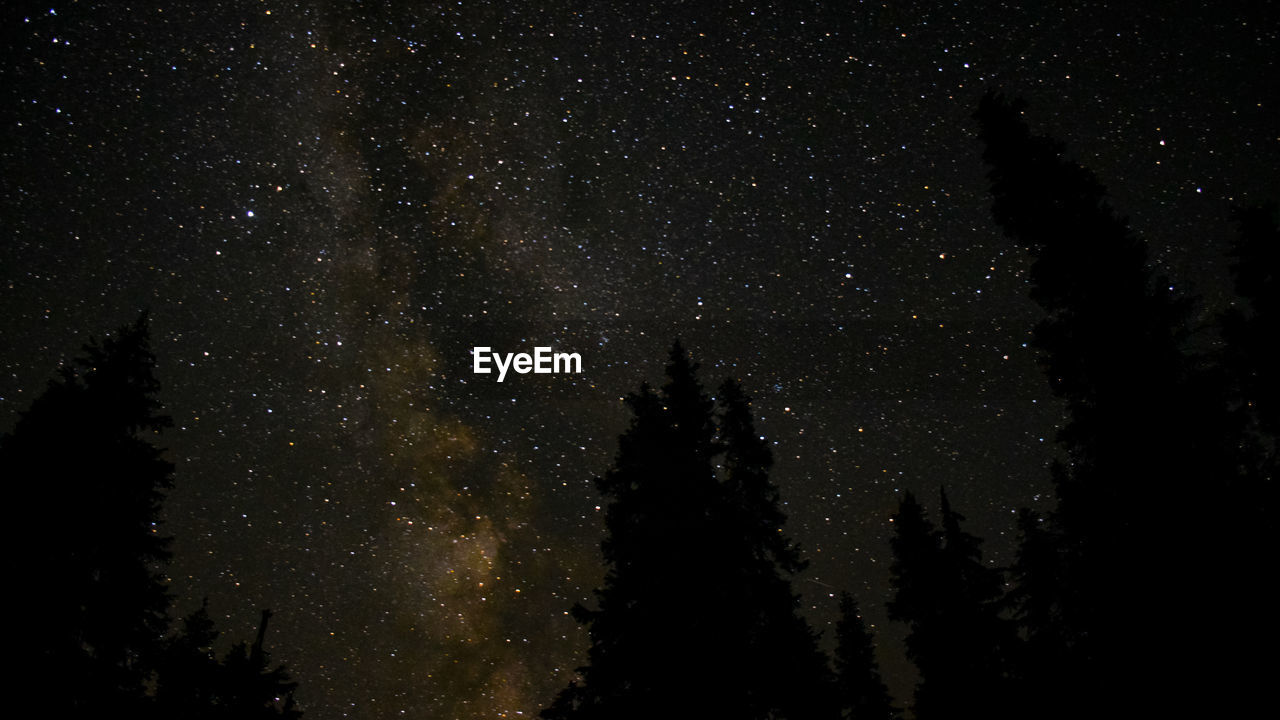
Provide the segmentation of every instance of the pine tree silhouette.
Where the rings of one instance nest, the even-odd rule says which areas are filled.
[[[1253,659],[1256,647],[1274,645],[1280,638],[1270,590],[1270,573],[1259,572],[1257,562],[1275,542],[1276,479],[1280,469],[1280,380],[1275,369],[1280,366],[1280,350],[1275,337],[1280,324],[1280,282],[1277,267],[1280,262],[1280,230],[1276,222],[1275,206],[1236,209],[1233,214],[1238,226],[1238,239],[1230,251],[1234,261],[1231,268],[1238,302],[1218,319],[1224,344],[1211,364],[1226,398],[1227,412],[1218,425],[1226,431],[1222,444],[1237,464],[1213,530],[1220,540],[1213,561],[1213,574],[1204,579],[1215,587],[1214,603],[1205,608],[1219,616],[1217,641],[1204,650],[1222,659],[1212,667],[1211,677],[1217,685],[1260,689],[1235,696],[1242,713],[1246,702],[1261,702],[1261,688],[1268,687],[1270,667]]]
[[[302,714],[294,708],[293,694],[297,684],[292,682],[284,665],[269,669],[269,653],[265,650],[264,643],[267,626],[272,614],[269,610],[263,610],[255,642],[247,649],[244,643],[235,644],[222,663],[226,681],[223,685],[225,713],[226,718],[264,719],[281,718],[299,718]]]
[[[729,541],[719,554],[722,558],[719,581],[722,617],[737,618],[737,625],[724,628],[725,643],[746,642],[732,657],[737,662],[725,685],[745,693],[747,706],[744,717],[832,717],[836,709],[827,657],[818,649],[818,636],[799,614],[799,598],[792,591],[790,578],[808,566],[797,547],[783,531],[785,521],[779,492],[767,476],[773,460],[767,444],[754,428],[749,400],[737,382],[729,378],[719,387],[719,445],[724,451],[724,471],[713,511],[718,517],[713,538]],[[737,615],[737,608],[747,611]]]
[[[135,322],[99,342],[91,341],[19,418],[12,431],[0,438],[0,471],[8,484],[11,511],[5,527],[10,547],[22,549],[5,558],[9,577],[21,580],[21,592],[10,593],[16,618],[10,638],[25,655],[10,672],[13,685],[40,702],[41,711],[57,717],[90,716],[223,718],[300,716],[292,706],[292,685],[282,667],[267,671],[261,633],[252,653],[241,650],[220,663],[211,651],[218,634],[204,608],[187,617],[180,632],[168,639],[170,599],[163,574],[171,541],[158,532],[164,491],[172,487],[172,466],[153,443],[170,421],[161,411],[145,312]]]
[[[1153,289],[1144,246],[1106,203],[1104,188],[1088,170],[1062,158],[1062,144],[1032,135],[1020,117],[1021,107],[988,94],[977,112],[992,186],[993,214],[1008,236],[1032,254],[1031,294],[1047,314],[1035,330],[1034,342],[1053,391],[1067,403],[1068,422],[1058,435],[1068,459],[1055,473],[1058,506],[1052,517],[1052,534],[1037,539],[1056,543],[1061,594],[1056,599],[1023,597],[1028,604],[1059,607],[1057,616],[1036,615],[1030,606],[1019,610],[1020,617],[1060,621],[1060,628],[1029,628],[1028,634],[1055,635],[1067,642],[1065,664],[1056,668],[1062,682],[1091,681],[1046,703],[1045,711],[1066,716],[1097,711],[1136,679],[1135,662],[1156,647],[1159,623],[1147,622],[1158,601],[1152,594],[1162,570],[1171,569],[1177,549],[1160,543],[1151,515],[1180,520],[1167,481],[1182,474],[1169,447],[1187,430],[1172,425],[1182,414],[1170,392],[1183,384],[1184,363],[1177,347],[1183,308],[1167,293]]]
[[[706,717],[797,718],[834,717],[826,659],[818,649],[815,634],[797,613],[798,602],[790,587],[789,575],[803,566],[798,551],[783,534],[777,492],[766,476],[772,457],[752,427],[748,401],[734,383],[724,385],[719,416],[695,377],[697,368],[677,341],[672,350],[661,395],[644,386],[626,399],[634,415],[630,428],[621,436],[614,467],[595,483],[609,501],[602,549],[607,568],[604,586],[596,591],[598,609],[575,606],[573,615],[591,630],[587,665],[579,669],[582,680],[565,689],[541,715],[550,720],[574,718]]]
[[[1064,688],[1079,686],[1083,681],[1070,675],[1075,668],[1068,662],[1070,643],[1063,635],[1067,627],[1062,617],[1063,595],[1069,591],[1062,578],[1061,541],[1039,514],[1023,507],[1018,513],[1018,555],[1009,571],[1011,587],[1004,602],[1021,633],[1023,642],[1011,651],[1011,673],[1015,682],[1014,704],[1034,708],[1043,704],[1051,705]],[[1052,711],[1041,711],[1042,714],[1058,715]]]
[[[171,483],[172,467],[151,442],[171,422],[159,409],[145,313],[134,324],[84,348],[84,355],[65,367],[0,442],[0,462],[10,493],[10,547],[22,549],[9,557],[10,578],[20,578],[24,592],[15,594],[18,621],[14,639],[30,656],[21,664],[22,683],[54,713],[110,709],[133,713],[144,701],[145,685],[167,626],[168,595],[160,569],[169,556],[169,540],[158,532],[160,503]]]
[[[1229,559],[1261,547],[1259,534],[1247,528],[1269,521],[1270,493],[1265,483],[1249,482],[1248,448],[1260,446],[1242,435],[1239,413],[1233,415],[1224,389],[1233,373],[1186,350],[1190,303],[1149,270],[1145,246],[1107,204],[1104,188],[1088,170],[1063,158],[1061,143],[1032,135],[1021,117],[1022,106],[988,94],[976,112],[992,187],[993,214],[1007,236],[1032,254],[1032,296],[1047,313],[1033,335],[1052,389],[1065,402],[1069,417],[1058,438],[1068,457],[1053,470],[1059,504],[1044,527],[1026,517],[1022,525],[1023,546],[1016,569],[1015,613],[1028,640],[1023,665],[1027,696],[1040,697],[1039,715],[1046,717],[1204,712],[1218,714],[1245,707],[1240,695],[1223,692],[1240,666],[1239,623],[1195,635],[1171,631],[1186,622],[1187,607],[1219,624],[1250,606],[1238,599],[1255,591],[1247,565]],[[1245,340],[1233,339],[1230,322],[1222,337],[1241,348],[1260,331],[1238,324]],[[1195,576],[1196,580],[1181,586],[1171,579]],[[1245,625],[1258,619],[1254,610],[1247,610]]]
[[[837,645],[834,658],[837,677],[837,696],[844,720],[892,720],[899,717],[899,712],[892,705],[888,690],[880,675],[872,635],[863,622],[855,600],[849,593],[842,593],[840,601],[840,619],[837,625]]]
[[[1233,215],[1238,225],[1239,236],[1231,251],[1234,261],[1231,268],[1239,303],[1219,319],[1225,344],[1218,360],[1224,371],[1232,405],[1236,410],[1245,436],[1246,452],[1241,454],[1246,465],[1244,473],[1253,478],[1255,484],[1273,489],[1280,458],[1277,439],[1280,435],[1280,379],[1274,369],[1280,366],[1280,344],[1275,342],[1275,334],[1280,325],[1280,233],[1274,218],[1276,210],[1273,206],[1235,209]]]
[[[207,597],[201,607],[183,619],[181,629],[169,642],[164,652],[164,661],[158,669],[155,695],[157,706],[157,716],[186,717],[195,720],[205,720],[217,717],[222,671],[213,646],[220,635],[208,613]]]
[[[202,607],[185,618],[181,631],[171,638],[156,677],[155,716],[165,718],[190,718],[194,720],[279,719],[297,720],[303,714],[294,707],[293,694],[297,684],[291,680],[284,665],[269,669],[269,655],[263,646],[270,611],[264,611],[255,642],[251,647],[242,642],[235,644],[221,661],[217,658],[213,646],[219,635],[208,614],[206,601]]]
[[[941,717],[1003,717],[1009,714],[1008,704],[1009,690],[1007,659],[1015,642],[1014,627],[1000,616],[1002,579],[999,571],[982,563],[979,539],[961,530],[962,517],[951,508],[944,490],[941,494],[942,529],[937,529],[927,519],[923,508],[910,492],[905,493],[893,522],[891,580],[895,593],[888,605],[890,619],[907,623],[909,631],[906,641],[907,655],[915,663],[920,674],[913,702],[914,716],[925,720]]]

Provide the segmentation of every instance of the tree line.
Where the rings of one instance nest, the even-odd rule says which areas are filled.
[[[935,523],[917,497],[905,492],[893,520],[890,619],[906,625],[906,653],[920,675],[910,699],[894,704],[880,675],[872,639],[851,596],[842,595],[834,659],[820,652],[817,635],[800,615],[791,580],[806,564],[785,532],[777,488],[769,480],[770,450],[754,429],[745,392],[730,379],[711,400],[695,377],[696,365],[677,341],[659,391],[644,385],[626,399],[633,416],[610,470],[594,482],[608,503],[602,549],[607,572],[592,607],[576,605],[572,615],[590,631],[586,664],[540,715],[547,720],[665,717],[894,719],[906,709],[916,718],[1239,716],[1258,704],[1270,669],[1253,652],[1276,638],[1267,589],[1280,404],[1276,267],[1280,245],[1273,209],[1238,209],[1239,238],[1232,250],[1236,301],[1228,312],[1196,325],[1195,304],[1152,271],[1145,244],[1108,204],[1104,188],[1090,171],[1064,157],[1062,144],[1029,131],[1021,105],[990,93],[976,111],[991,187],[993,216],[1006,236],[1031,255],[1030,292],[1045,313],[1033,335],[1041,366],[1068,413],[1057,438],[1065,458],[1050,467],[1058,504],[1044,517],[1024,508],[1018,515],[1019,549],[1011,568],[997,568],[982,559],[981,539],[962,529],[963,518],[941,491]],[[1209,350],[1193,350],[1188,338],[1197,333],[1216,337]]]
[[[1237,210],[1238,239],[1231,250],[1236,302],[1209,322],[1196,321],[1194,302],[1152,271],[1145,244],[1112,209],[1096,176],[1064,157],[1062,144],[1030,132],[1019,104],[988,94],[976,113],[991,185],[993,216],[1010,241],[1031,254],[1030,294],[1045,312],[1032,337],[1048,382],[1067,410],[1057,438],[1065,458],[1051,467],[1057,506],[1043,517],[1025,508],[1018,516],[1019,550],[1010,568],[993,568],[942,490],[934,521],[919,499],[905,492],[893,518],[890,619],[906,626],[906,652],[920,674],[911,697],[894,703],[879,672],[874,642],[852,595],[842,594],[834,658],[822,651],[790,582],[807,564],[786,532],[769,446],[756,430],[747,393],[729,379],[710,397],[680,342],[672,347],[662,388],[643,386],[625,399],[632,415],[611,468],[594,482],[607,504],[602,552],[607,572],[592,604],[572,608],[591,639],[585,663],[540,715],[547,720],[710,717],[811,719],[1020,717],[1241,716],[1261,702],[1270,667],[1255,657],[1276,638],[1268,591],[1280,414],[1280,297],[1276,279],[1280,242],[1273,209]],[[7,576],[23,590],[11,593],[12,637],[22,656],[10,681],[55,716],[110,710],[136,717],[299,717],[291,696],[296,685],[263,648],[269,613],[264,611],[257,637],[219,656],[212,647],[220,635],[203,605],[175,625],[163,570],[172,553],[158,520],[174,469],[153,442],[165,426],[144,315],[66,365],[0,442],[0,464],[9,494]],[[1188,338],[1207,333],[1216,340],[1195,351]]]

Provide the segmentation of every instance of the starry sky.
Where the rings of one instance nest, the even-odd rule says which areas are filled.
[[[991,2],[275,2],[48,2],[5,4],[0,158],[0,430],[6,430],[80,344],[149,310],[163,402],[175,425],[162,439],[177,470],[164,512],[176,555],[168,570],[179,617],[205,598],[227,641],[252,638],[260,607],[276,611],[267,645],[299,682],[299,705],[312,718],[482,718],[536,716],[584,659],[586,635],[566,613],[600,582],[602,514],[591,479],[608,468],[629,415],[620,399],[644,380],[657,383],[674,337],[691,349],[708,388],[733,375],[753,397],[760,431],[772,441],[790,531],[812,564],[795,582],[810,621],[830,639],[840,590],[853,591],[880,637],[883,668],[900,702],[912,686],[899,628],[886,624],[889,517],[906,489],[935,504],[942,483],[995,564],[1011,561],[1015,509],[1053,507],[1047,469],[1060,412],[1027,344],[1039,311],[1027,298],[1027,256],[993,225],[972,111],[988,88],[1027,98],[1032,128],[1066,141],[1069,154],[1096,172],[1172,283],[1201,297],[1202,318],[1226,304],[1230,205],[1280,200],[1279,15],[1263,3],[1089,2],[1049,9]],[[581,375],[474,375],[469,351],[478,344],[513,353],[544,345],[582,355]]]

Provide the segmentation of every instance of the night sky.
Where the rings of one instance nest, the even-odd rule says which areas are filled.
[[[4,9],[3,143],[0,147],[0,431],[6,431],[80,345],[149,311],[176,483],[165,505],[175,617],[208,602],[226,641],[252,639],[260,608],[275,610],[267,646],[301,684],[296,697],[309,718],[486,718],[536,715],[584,662],[587,636],[566,613],[600,582],[601,501],[590,480],[609,466],[629,414],[620,399],[643,381],[657,382],[676,336],[692,351],[708,389],[733,375],[753,398],[760,431],[775,445],[775,480],[810,568],[794,582],[810,619],[830,643],[840,590],[853,591],[880,638],[882,663],[898,702],[907,701],[912,680],[897,627],[886,625],[890,516],[907,489],[934,507],[942,483],[995,564],[1010,562],[1017,507],[1053,508],[1048,470],[1061,413],[1027,343],[1039,310],[1027,297],[1027,256],[994,226],[972,111],[989,88],[1028,99],[1027,121],[1096,172],[1172,284],[1202,296],[1202,318],[1226,303],[1230,205],[1280,200],[1280,17],[1261,3],[1090,2],[1048,11],[1003,3],[497,2],[190,2],[125,4],[56,1]],[[474,375],[469,351],[480,344],[506,354],[545,346],[582,355],[581,375]]]

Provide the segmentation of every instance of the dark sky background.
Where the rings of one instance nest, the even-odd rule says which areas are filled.
[[[1067,142],[1070,155],[1095,170],[1174,284],[1202,296],[1205,314],[1225,303],[1229,206],[1280,197],[1279,18],[1262,3],[1115,2],[1028,9],[1011,3],[487,2],[230,2],[118,3],[56,1],[5,5],[0,203],[0,429],[5,430],[87,338],[131,321],[148,307],[164,402],[176,425],[163,439],[177,473],[164,510],[177,555],[169,568],[179,616],[207,598],[226,639],[251,639],[260,607],[276,611],[267,645],[301,683],[297,699],[310,718],[529,717],[545,706],[583,660],[587,637],[565,613],[600,581],[601,514],[591,479],[609,466],[628,413],[619,398],[660,374],[676,335],[692,350],[709,388],[734,375],[754,398],[759,428],[775,445],[775,471],[794,535],[813,564],[795,583],[811,621],[831,639],[839,590],[853,591],[880,635],[882,661],[899,701],[912,685],[898,627],[886,626],[889,517],[905,489],[934,507],[942,483],[997,565],[1010,562],[1015,509],[1053,507],[1047,469],[1060,412],[1026,344],[1038,310],[1027,298],[1027,257],[993,226],[972,111],[988,88],[1027,98],[1032,128]],[[583,356],[582,375],[472,375],[472,345],[513,353],[544,345]],[[48,515],[57,533],[57,508],[16,508]]]

